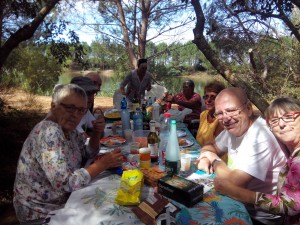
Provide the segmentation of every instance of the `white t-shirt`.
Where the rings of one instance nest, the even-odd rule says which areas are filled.
[[[85,132],[84,128],[93,128],[92,121],[96,120],[95,119],[95,118],[92,113],[88,110],[86,114],[85,114],[76,128],[76,130],[80,133],[81,133]]]
[[[278,177],[281,167],[286,163],[286,158],[283,145],[280,144],[269,129],[264,119],[260,117],[258,117],[245,134],[240,137],[236,137],[232,135],[226,130],[225,130],[218,135],[215,140],[217,146],[221,152],[228,152],[228,167],[231,169],[239,169],[253,176],[254,178],[248,185],[247,189],[264,193],[276,194]],[[257,220],[265,224],[280,224],[282,220],[281,216],[271,214],[255,208],[251,206],[246,206],[250,215]]]

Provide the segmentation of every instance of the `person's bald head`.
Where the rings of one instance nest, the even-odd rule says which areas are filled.
[[[251,103],[248,99],[246,93],[243,89],[234,87],[230,87],[223,90],[218,94],[215,100],[215,116],[219,121],[219,122],[228,132],[237,137],[241,136],[248,130],[252,123],[254,118],[253,115],[253,111]]]
[[[226,98],[230,98],[235,100],[238,105],[245,104],[248,100],[247,94],[246,93],[243,89],[236,87],[228,87],[230,88],[223,89],[217,96],[215,101],[216,101],[217,103],[218,99]]]
[[[100,91],[102,83],[102,81],[100,75],[96,72],[90,72],[85,75],[85,76],[91,79],[97,87],[98,89],[98,91]]]

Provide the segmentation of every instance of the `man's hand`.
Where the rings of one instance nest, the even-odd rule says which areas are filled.
[[[230,179],[221,178],[218,176],[217,175],[214,179],[214,186],[217,191],[222,194],[226,195],[230,195],[230,192],[233,190],[232,185],[233,185],[231,181],[228,180]]]
[[[208,158],[203,158],[201,159],[199,158],[195,161],[197,162],[197,166],[199,170],[202,170],[209,174],[213,173],[213,169],[211,165],[211,163]]]
[[[206,152],[201,153],[199,158],[197,159],[198,169],[202,170],[208,173],[209,174],[214,173],[214,172],[213,168],[212,163],[214,160],[214,159],[219,158],[215,153],[208,151],[204,151]]]
[[[93,129],[93,136],[96,135],[94,136],[99,136],[99,133],[103,134],[105,127],[105,120],[103,116],[99,116],[96,120],[92,121]]]
[[[209,151],[206,151],[202,153],[201,154],[199,158],[201,160],[203,158],[207,158],[210,162],[211,164],[215,159],[219,158],[217,154]]]

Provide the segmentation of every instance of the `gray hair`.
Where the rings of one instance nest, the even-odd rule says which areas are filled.
[[[300,102],[298,99],[290,97],[280,97],[282,98],[278,98],[273,101],[266,110],[265,113],[265,117],[267,121],[272,117],[273,117],[276,112],[280,110],[280,111],[284,111],[286,113],[294,111],[300,112]]]
[[[72,94],[76,94],[76,95],[84,98],[87,103],[87,96],[85,92],[82,88],[75,84],[67,84],[65,85],[61,84],[57,84],[59,85],[55,85],[54,90],[53,88],[52,101],[53,103],[57,104],[61,103],[62,99],[63,99],[67,96],[71,95]]]

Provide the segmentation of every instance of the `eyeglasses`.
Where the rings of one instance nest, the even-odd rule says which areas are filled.
[[[215,100],[216,96],[217,95],[204,95],[203,98],[204,100],[208,100],[209,99],[213,101]]]
[[[222,120],[225,114],[226,115],[230,117],[233,117],[239,115],[240,113],[243,109],[243,107],[247,102],[243,104],[239,107],[237,108],[227,109],[226,108],[224,112],[220,112],[214,113],[214,117],[218,119],[218,120]]]
[[[87,108],[81,107],[77,107],[73,105],[71,105],[60,103],[68,113],[75,113],[77,111],[80,115],[84,115],[87,111]]]
[[[284,122],[288,123],[290,122],[294,122],[300,115],[300,112],[289,112],[287,113],[286,113],[280,117],[274,117],[270,119],[269,118],[268,124],[269,122],[270,127],[274,127],[278,125],[281,118]]]

